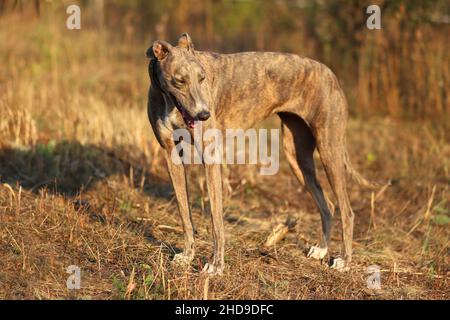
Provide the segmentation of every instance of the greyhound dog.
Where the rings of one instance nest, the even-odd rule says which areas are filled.
[[[194,233],[188,196],[184,164],[175,164],[170,152],[176,145],[173,135],[174,129],[185,128],[191,132],[199,120],[204,127],[222,130],[229,128],[247,128],[275,113],[280,117],[282,124],[283,149],[293,172],[300,182],[305,184],[319,209],[322,223],[322,234],[318,245],[310,247],[306,256],[321,260],[328,254],[332,216],[322,189],[316,177],[313,152],[317,148],[330,185],[336,198],[341,217],[343,244],[341,256],[333,259],[329,263],[332,268],[347,270],[351,262],[354,213],[351,208],[346,188],[346,172],[364,186],[374,186],[352,168],[346,150],[345,134],[348,114],[346,99],[333,72],[323,64],[294,54],[266,52],[247,52],[232,54],[220,54],[195,50],[190,36],[185,32],[179,39],[176,47],[165,41],[157,40],[147,51],[147,56],[150,60],[149,73],[151,83],[148,95],[148,116],[155,135],[164,152],[170,178],[175,192],[184,233],[184,251],[174,256],[174,262],[190,263],[195,255]],[[224,269],[224,250],[225,242],[223,216],[221,165],[203,163],[212,216],[213,258],[202,270],[212,275],[222,274]]]

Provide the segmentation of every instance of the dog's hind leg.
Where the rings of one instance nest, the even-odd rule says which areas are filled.
[[[316,203],[321,215],[322,229],[322,236],[320,240],[319,246],[313,246],[309,249],[308,256],[317,259],[323,259],[327,253],[330,239],[332,216],[328,207],[324,193],[316,177],[313,155],[316,145],[314,137],[305,121],[298,116],[290,113],[278,113],[282,121],[283,142],[284,150],[288,161],[294,173],[300,182],[304,182]]]
[[[343,244],[343,257],[337,258],[333,261],[331,267],[341,270],[347,270],[351,262],[352,252],[353,226],[354,214],[351,207],[347,191],[345,165],[345,140],[346,118],[336,116],[333,120],[328,122],[327,127],[318,128],[316,135],[319,153],[330,184],[336,197],[338,203],[341,216]]]
[[[192,222],[187,189],[187,184],[184,165],[182,164],[175,164],[172,159],[170,152],[165,152],[165,157],[169,174],[175,193],[184,233],[184,249],[183,253],[175,254],[173,262],[179,264],[189,264],[193,259],[195,254],[194,241],[194,230]]]

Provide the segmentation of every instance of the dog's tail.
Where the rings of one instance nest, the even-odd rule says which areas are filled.
[[[381,184],[376,182],[370,181],[366,179],[359,173],[355,170],[350,161],[349,156],[347,150],[345,150],[344,153],[344,162],[345,168],[347,172],[352,178],[354,180],[360,185],[366,188],[373,190],[378,188],[381,187]]]

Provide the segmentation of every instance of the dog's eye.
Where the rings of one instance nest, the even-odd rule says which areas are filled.
[[[174,84],[179,86],[185,84],[185,80],[182,78],[173,78],[173,82]]]

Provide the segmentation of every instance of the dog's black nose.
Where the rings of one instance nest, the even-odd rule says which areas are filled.
[[[197,116],[199,120],[204,121],[206,121],[210,116],[210,112],[206,111],[201,111]]]

